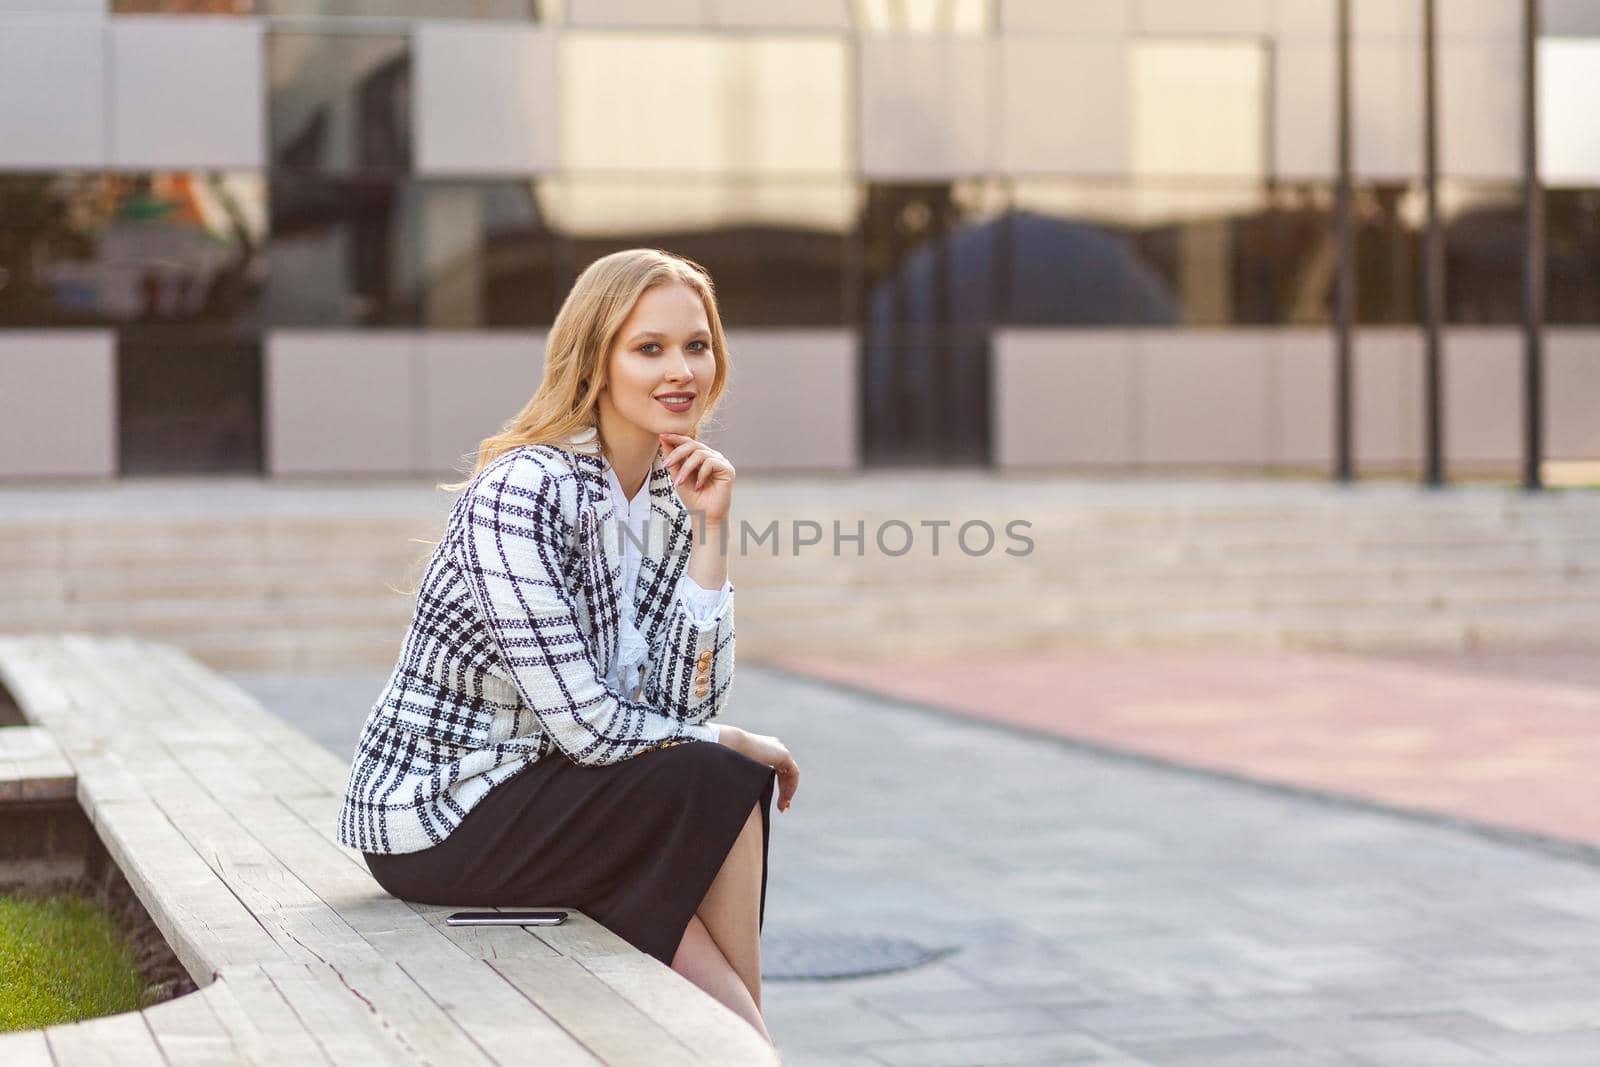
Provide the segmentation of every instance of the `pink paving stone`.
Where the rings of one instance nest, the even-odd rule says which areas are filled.
[[[1492,676],[1435,666],[1330,654],[1241,650],[1117,650],[1021,655],[851,660],[835,657],[787,657],[775,662],[801,673],[980,718],[1252,778],[1330,791],[1600,845],[1600,690],[1589,687]]]

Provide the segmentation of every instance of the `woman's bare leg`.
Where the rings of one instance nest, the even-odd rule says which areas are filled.
[[[765,1026],[759,1009],[752,999],[744,982],[721,952],[699,917],[695,915],[691,918],[670,966],[750,1023],[770,1044],[772,1040]]]
[[[753,807],[745,824],[697,911],[707,931],[727,961],[743,981],[758,1012],[761,1006],[760,921],[760,899],[762,868],[762,822],[759,807]]]

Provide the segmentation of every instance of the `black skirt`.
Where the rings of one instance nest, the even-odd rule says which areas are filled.
[[[692,741],[650,751],[613,765],[581,767],[553,753],[491,789],[444,841],[425,850],[400,854],[365,854],[369,868],[383,889],[401,899],[422,903],[469,906],[573,906],[669,967],[685,931],[755,805],[761,811],[762,870],[759,924],[763,926],[774,770],[716,742]]]

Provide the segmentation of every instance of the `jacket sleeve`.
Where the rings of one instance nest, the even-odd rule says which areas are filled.
[[[674,601],[650,657],[657,666],[647,678],[643,695],[651,703],[681,721],[704,722],[719,715],[727,703],[733,675],[735,647],[733,585],[727,580],[710,603],[706,603],[703,589],[684,572],[675,587]],[[679,565],[686,567],[686,557]]]
[[[457,561],[477,609],[521,697],[558,749],[575,764],[596,765],[616,763],[668,739],[716,740],[718,731],[697,718],[667,713],[648,702],[629,701],[602,679],[562,577],[570,551],[561,509],[560,482],[533,455],[515,455],[469,488],[456,546]]]

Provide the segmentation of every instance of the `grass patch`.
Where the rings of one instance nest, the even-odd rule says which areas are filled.
[[[0,1032],[35,1028],[142,1008],[145,986],[132,945],[120,934],[104,907],[79,895],[62,895],[40,899],[0,894]]]

